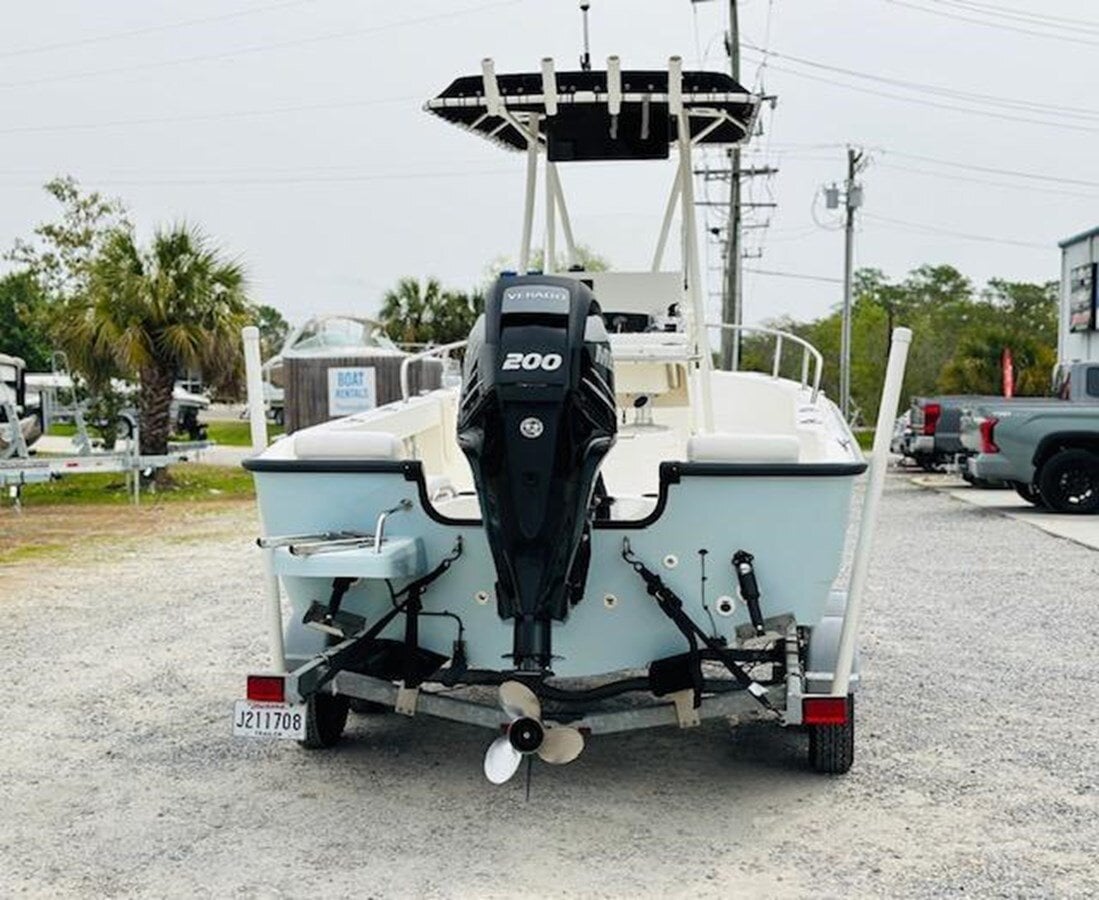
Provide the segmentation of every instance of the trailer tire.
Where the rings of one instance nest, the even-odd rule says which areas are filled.
[[[1056,512],[1072,514],[1085,514],[1099,512],[1099,455],[1085,449],[1069,448],[1058,452],[1044,462],[1037,476],[1037,484],[1042,497],[1047,505]]]
[[[812,768],[817,772],[827,774],[843,774],[849,771],[853,763],[854,755],[854,717],[855,713],[854,696],[849,694],[847,700],[847,719],[843,725],[808,725],[809,739],[809,757]]]
[[[305,749],[324,749],[335,745],[342,737],[347,721],[349,709],[349,697],[326,694],[315,694],[307,701],[306,722],[306,737],[298,742]]]

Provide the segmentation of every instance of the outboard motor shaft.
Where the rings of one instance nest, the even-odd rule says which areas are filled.
[[[486,297],[485,312],[471,333],[465,360],[457,439],[471,465],[497,575],[496,591],[500,616],[515,619],[513,652],[515,669],[541,671],[551,667],[551,620],[564,620],[568,613],[570,585],[583,584],[586,554],[577,553],[593,516],[593,497],[600,464],[613,443],[617,425],[611,354],[599,307],[589,288],[574,279],[549,276],[500,277]]]

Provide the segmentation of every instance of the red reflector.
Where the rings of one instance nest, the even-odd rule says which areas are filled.
[[[803,708],[802,713],[803,723],[809,725],[842,725],[846,723],[848,706],[847,699],[842,697],[804,697],[803,702]]]
[[[281,703],[285,702],[285,684],[283,676],[271,675],[248,675],[247,680],[247,700],[255,702],[274,702]]]

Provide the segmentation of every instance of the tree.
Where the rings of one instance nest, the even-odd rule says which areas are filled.
[[[1050,393],[1052,371],[1056,362],[1055,348],[1037,337],[1022,334],[1010,328],[1001,326],[981,330],[964,338],[960,343],[954,356],[944,368],[938,382],[939,390],[948,393],[972,393],[998,395],[1002,389],[1002,354],[1005,349],[1010,349],[1013,361],[1016,393],[1020,395],[1041,395]]]
[[[61,215],[57,221],[39,224],[34,230],[35,240],[30,242],[19,237],[6,257],[32,275],[49,301],[63,301],[86,291],[91,265],[115,233],[132,229],[124,203],[116,198],[107,198],[96,192],[84,193],[73,176],[63,176],[47,182],[43,187],[61,206]]]
[[[577,244],[576,249],[576,257],[579,265],[586,271],[596,272],[607,271],[610,267],[610,261],[584,244]],[[483,269],[483,278],[486,286],[494,282],[500,273],[506,271],[515,272],[518,268],[515,258],[507,254],[500,254],[492,259]],[[533,272],[543,271],[544,261],[544,248],[537,248],[532,251],[528,266],[529,270]],[[558,250],[555,254],[555,270],[559,273],[569,270],[569,259],[566,252]]]
[[[107,240],[89,268],[87,291],[69,301],[58,335],[71,360],[81,368],[105,357],[127,373],[136,373],[139,380],[140,449],[143,454],[164,455],[171,429],[170,408],[174,384],[179,371],[198,367],[211,383],[231,376],[240,364],[240,329],[254,317],[246,297],[244,272],[238,262],[227,260],[199,230],[181,225],[157,231],[147,249],[138,247],[130,230],[118,230]]]
[[[45,327],[46,315],[46,300],[34,277],[27,271],[8,274],[0,280],[0,352],[23,358],[31,371],[49,369],[51,343]]]
[[[84,192],[72,176],[63,176],[47,182],[43,188],[62,206],[58,220],[39,224],[34,230],[34,240],[16,239],[13,248],[4,256],[21,268],[21,275],[30,279],[36,287],[38,300],[33,303],[25,293],[19,310],[27,336],[35,335],[40,350],[28,364],[33,368],[47,368],[50,363],[50,352],[57,343],[69,309],[87,295],[92,264],[114,234],[132,229],[122,200],[105,197],[97,192]],[[111,354],[97,354],[86,348],[73,362],[74,398],[90,401],[89,413],[104,424],[99,429],[107,447],[113,447],[120,424],[118,414],[125,404],[125,399],[112,382],[124,375]],[[0,318],[5,336],[10,332],[6,320]]]
[[[484,296],[479,290],[469,294],[443,289],[438,279],[428,278],[423,284],[415,278],[401,278],[395,288],[385,293],[379,317],[390,338],[399,343],[412,344],[445,344],[465,339],[484,307]]]
[[[269,305],[262,304],[255,307],[256,317],[256,324],[260,332],[261,355],[264,360],[276,355],[281,349],[289,332],[289,323],[277,309]]]

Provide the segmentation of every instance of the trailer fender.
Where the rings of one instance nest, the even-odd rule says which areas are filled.
[[[834,670],[838,656],[839,644],[847,598],[847,591],[836,590],[831,592],[821,621],[811,628],[807,652],[806,693],[829,693],[831,689],[831,674]],[[855,692],[859,686],[860,656],[857,646],[852,666],[851,693]]]

